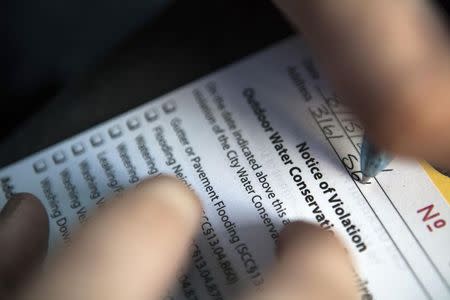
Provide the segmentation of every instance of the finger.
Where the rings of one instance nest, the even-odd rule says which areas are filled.
[[[370,136],[375,142],[391,151],[416,156],[422,156],[442,164],[450,165],[450,117],[450,54],[449,40],[444,26],[428,1],[408,0],[393,1],[389,0],[376,0],[366,1],[350,0],[338,1],[328,0],[308,1],[274,0],[302,32],[337,91],[360,116]]]
[[[354,274],[349,257],[340,243],[335,237],[315,226],[304,222],[298,222],[290,225],[282,232],[279,243],[279,260],[264,289],[256,294],[249,296],[248,300],[278,299],[289,300],[312,299],[316,300],[327,299],[343,299],[348,300],[357,299],[356,287],[354,279]]]
[[[159,299],[167,290],[173,278],[187,255],[198,225],[201,211],[197,197],[179,181],[168,177],[160,177],[144,182],[117,199],[110,201],[101,212],[84,227],[69,249],[56,259],[43,279],[37,280],[24,299],[83,299],[136,300]]]
[[[48,240],[48,218],[45,209],[39,200],[31,194],[15,194],[7,203],[0,213],[0,246],[1,250],[0,261],[0,298],[6,297],[6,293],[12,292],[18,284],[27,278],[36,266],[40,264],[46,255]]]

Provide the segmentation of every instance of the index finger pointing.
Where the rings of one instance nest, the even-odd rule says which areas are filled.
[[[128,191],[119,199],[113,200],[82,231],[71,247],[53,262],[42,279],[37,280],[25,299],[87,299],[132,300],[157,299],[165,293],[184,259],[195,235],[201,211],[199,202],[195,195],[181,183],[171,178],[161,177],[147,181]]]

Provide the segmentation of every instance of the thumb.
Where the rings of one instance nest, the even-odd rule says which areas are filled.
[[[0,213],[0,246],[1,250],[0,261],[0,299],[5,299],[17,289],[20,284],[27,280],[44,259],[47,251],[48,233],[48,218],[44,207],[37,198],[30,194],[21,193],[14,195],[6,204]]]
[[[37,279],[20,299],[43,299],[50,300],[63,299],[72,300],[79,299],[92,300],[96,299],[127,300],[159,299],[168,289],[180,266],[187,256],[198,226],[201,209],[197,197],[180,182],[168,177],[159,177],[146,181],[127,191],[118,198],[110,200],[94,219],[83,228],[71,246],[60,254],[54,261],[50,262],[47,272]]]

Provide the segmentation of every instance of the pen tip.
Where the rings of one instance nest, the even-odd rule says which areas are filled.
[[[360,181],[362,184],[368,184],[370,181],[371,177],[364,175],[362,175],[362,177]]]

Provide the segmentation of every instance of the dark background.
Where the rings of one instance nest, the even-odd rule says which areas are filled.
[[[230,1],[222,0],[199,1],[167,0],[62,0],[3,0],[0,4],[0,31],[4,31],[0,36],[0,97],[3,118],[0,128],[0,167],[8,164],[82,131],[222,67],[292,34],[292,30],[269,0]],[[448,14],[449,0],[441,0],[442,11]]]
[[[3,88],[2,102],[3,122],[0,131],[0,167],[8,164],[73,135],[187,83],[288,36],[292,33],[290,27],[279,14],[269,1],[231,1],[175,1],[155,14],[147,21],[124,33],[112,25],[122,39],[109,45],[99,54],[97,49],[94,63],[80,66],[81,62],[76,62],[66,68],[74,72],[59,72],[50,80],[45,80],[37,88],[25,82],[24,88],[16,90],[7,87]],[[64,46],[54,42],[59,51],[67,51]],[[99,22],[104,22],[105,18],[98,14]],[[107,18],[107,22],[115,22]]]

